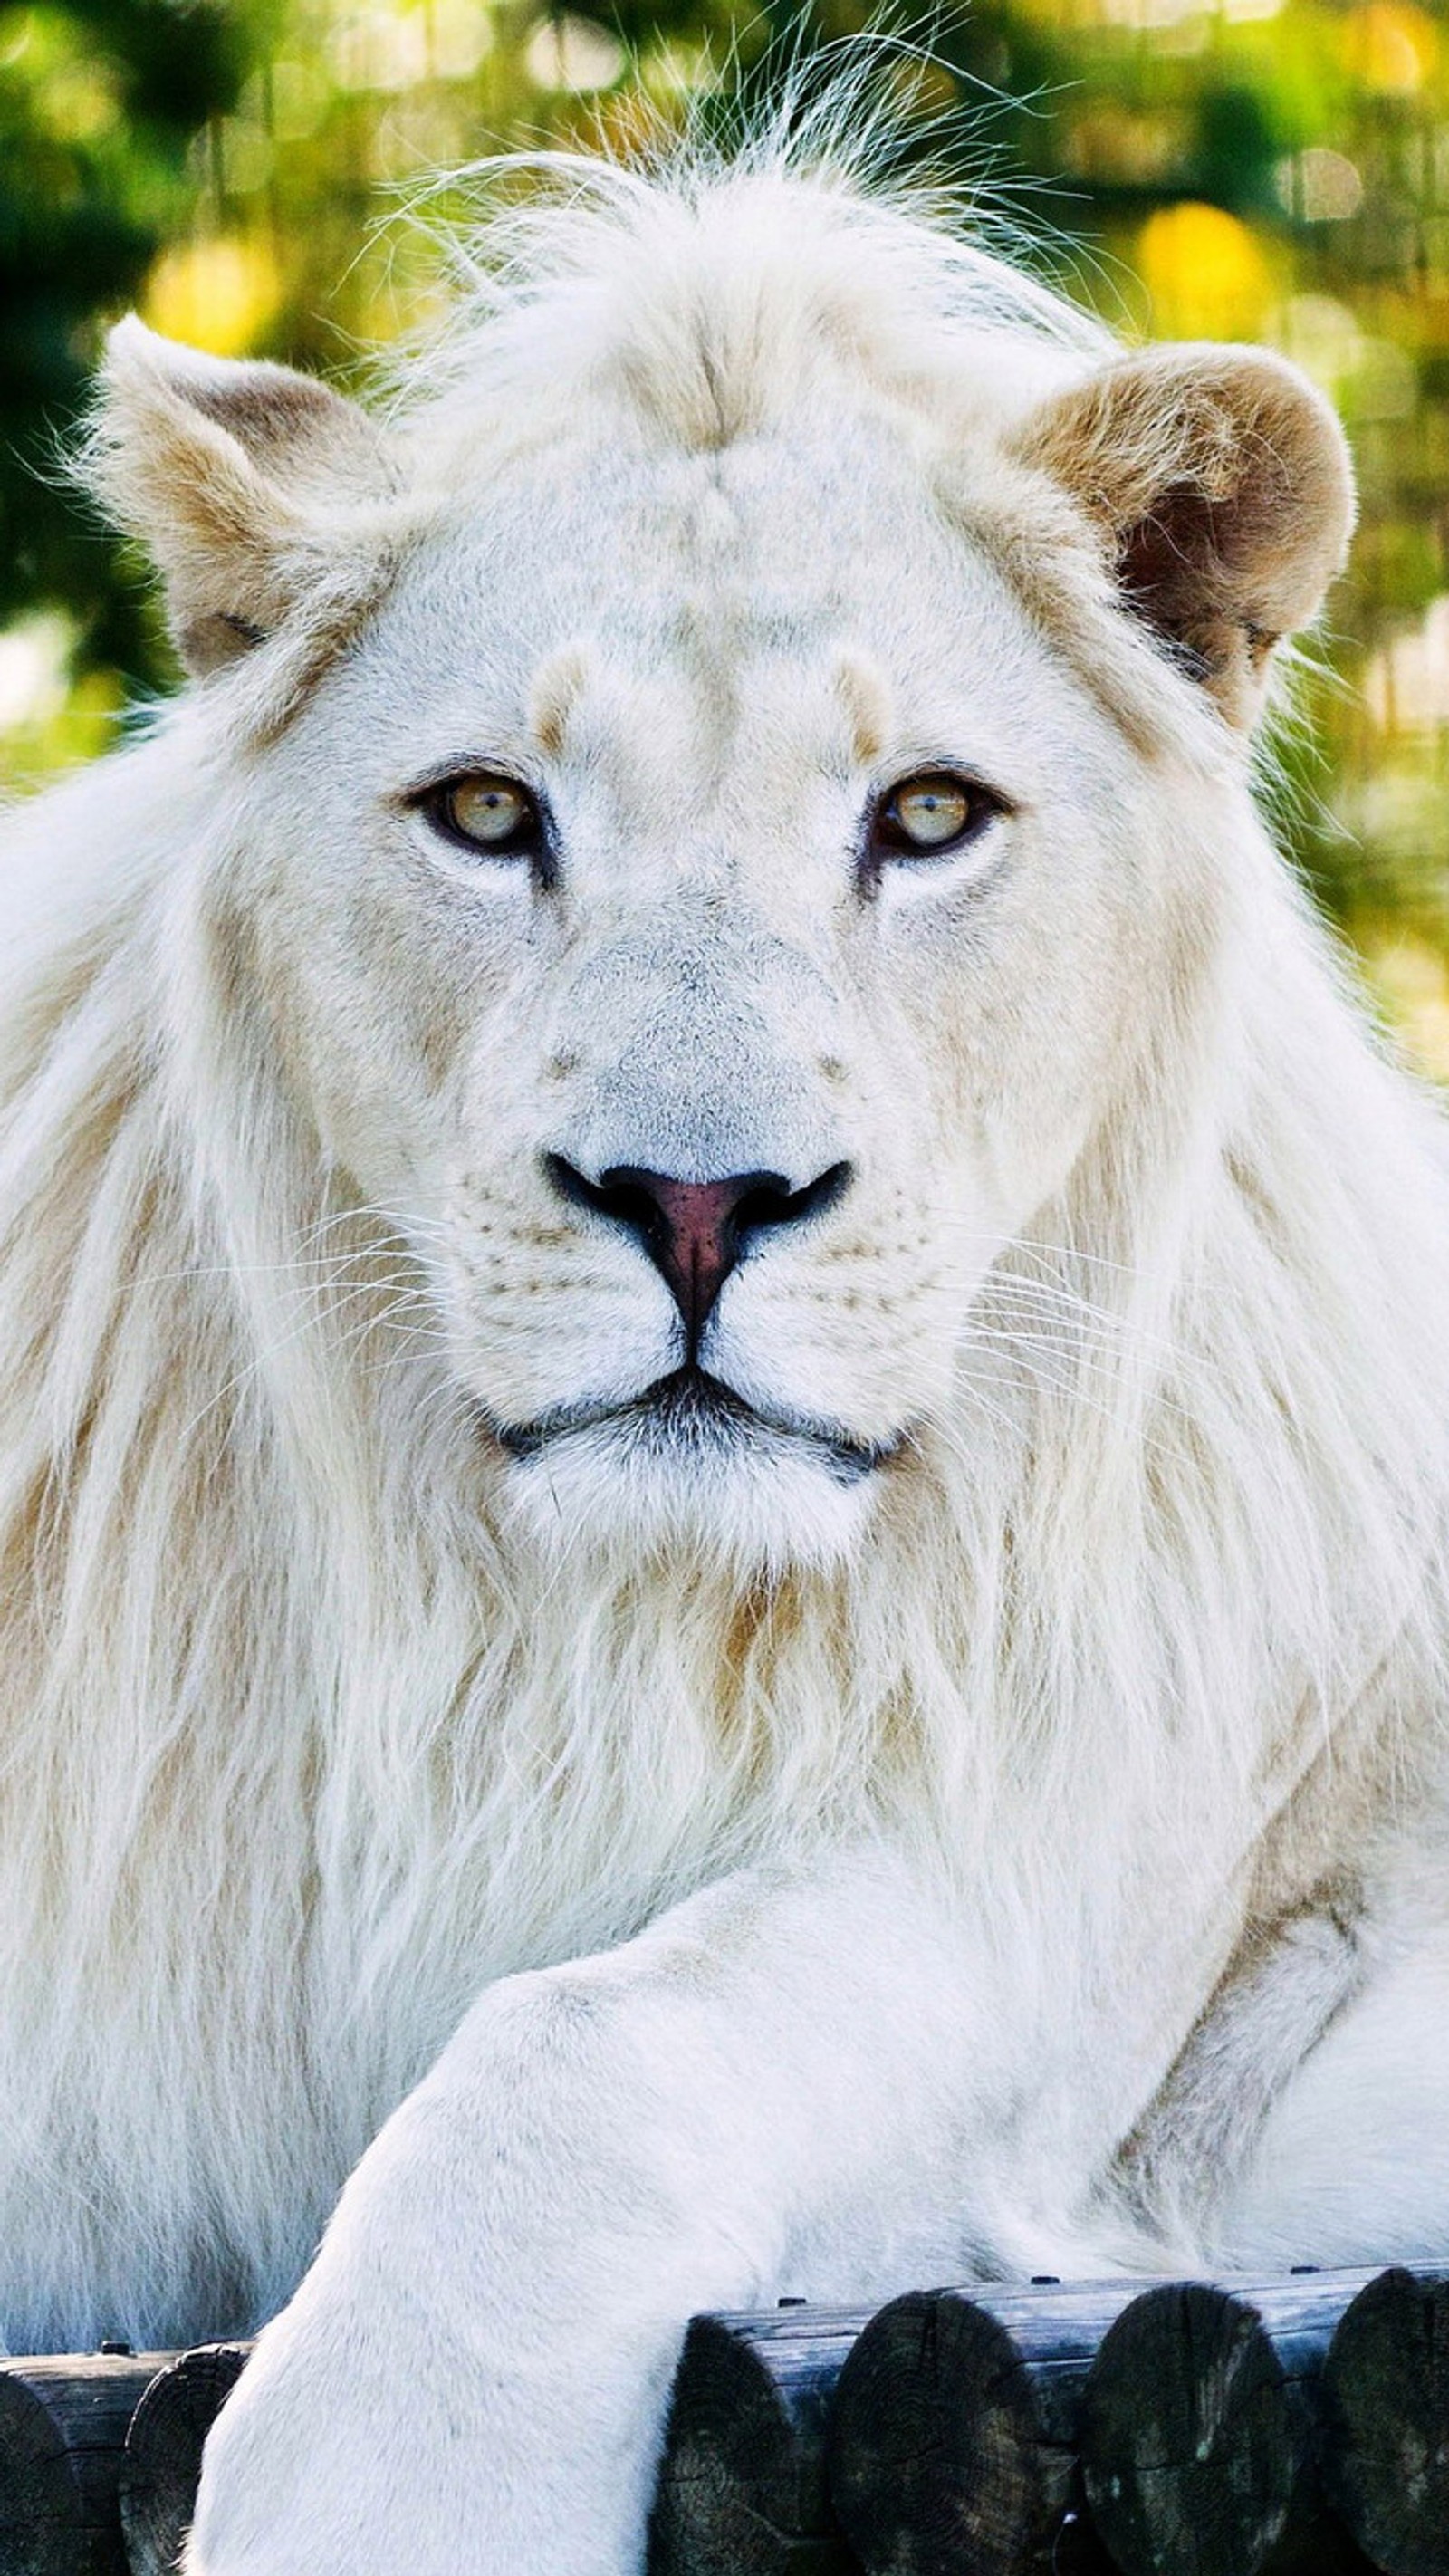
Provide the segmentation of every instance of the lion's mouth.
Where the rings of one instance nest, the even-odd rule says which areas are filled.
[[[560,1406],[526,1424],[491,1423],[495,1438],[510,1455],[521,1460],[534,1459],[556,1441],[604,1429],[620,1439],[627,1454],[715,1465],[732,1450],[788,1446],[792,1453],[809,1452],[841,1482],[850,1483],[872,1474],[896,1454],[901,1442],[864,1443],[827,1423],[766,1412],[748,1402],[724,1382],[696,1366],[686,1365],[659,1379],[623,1404]]]

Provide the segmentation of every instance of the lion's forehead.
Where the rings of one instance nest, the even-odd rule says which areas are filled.
[[[522,559],[558,556],[561,540],[584,576],[609,552],[611,532],[622,532],[685,569],[710,572],[729,564],[763,581],[773,570],[802,596],[833,596],[841,569],[813,541],[823,525],[837,525],[868,543],[874,531],[929,512],[932,481],[927,458],[899,428],[867,416],[820,419],[808,413],[757,435],[740,436],[716,450],[690,450],[644,434],[623,418],[601,435],[596,425],[522,449],[490,470],[485,453],[472,474],[448,488],[446,520],[455,536],[472,524],[485,524]],[[631,589],[645,567],[636,559],[628,568]]]
[[[470,494],[439,533],[439,548],[457,569],[472,562],[491,584],[517,582],[526,626],[525,585],[539,624],[575,618],[620,644],[675,631],[706,600],[734,614],[744,635],[805,643],[849,617],[869,583],[870,563],[907,543],[924,553],[945,543],[924,478],[876,442],[853,441],[844,455],[811,439],[776,438],[701,457],[633,448],[567,449],[519,467],[493,487]]]
[[[633,759],[677,760],[685,749],[717,775],[736,752],[753,760],[795,757],[805,742],[830,766],[847,762],[877,718],[925,738],[953,721],[941,680],[943,637],[980,648],[973,684],[983,719],[1011,725],[1019,714],[1023,672],[1048,660],[1010,589],[979,542],[953,523],[938,499],[928,461],[875,424],[852,423],[738,441],[715,454],[688,454],[635,441],[561,443],[451,497],[405,572],[377,635],[373,660],[407,675],[398,704],[413,709],[426,685],[442,729],[523,724],[540,697],[567,702],[599,760],[627,742]],[[844,673],[864,663],[870,670],[862,691]]]

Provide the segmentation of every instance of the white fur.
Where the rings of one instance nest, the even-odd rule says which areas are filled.
[[[1022,457],[1020,426],[1112,354],[1088,325],[904,213],[766,166],[668,183],[593,178],[509,237],[509,272],[392,420],[388,492],[350,542],[387,565],[344,648],[310,662],[284,631],[194,692],[146,742],[7,819],[0,901],[0,1484],[7,1709],[0,1815],[0,2241],[11,2346],[177,2340],[254,2325],[291,2297],[349,2169],[337,2224],[222,2421],[190,2564],[206,2576],[625,2575],[635,2568],[663,2397],[683,2318],[704,2304],[872,2294],[950,2272],[1397,2251],[1449,2222],[1444,2089],[1344,2201],[1332,2067],[1389,2099],[1443,1976],[1380,1964],[1387,1938],[1443,1953],[1438,1847],[1449,1481],[1449,1210],[1439,1116],[1384,1059],[1252,806],[1242,742],[1121,606],[1086,522]],[[652,1449],[606,1420],[510,1462],[486,1426],[626,1402],[678,1356],[668,1293],[633,1244],[550,1196],[540,1152],[675,1172],[857,1170],[837,1209],[744,1262],[725,1287],[706,1356],[776,1428],[706,1452]],[[465,754],[535,777],[560,817],[559,891],[446,848],[396,798],[429,763]],[[942,759],[976,764],[1018,807],[963,858],[858,891],[850,852],[870,788]],[[1351,1997],[1305,2121],[1291,2125],[1296,2066]],[[831,1470],[826,1435],[895,1452],[854,1482]]]

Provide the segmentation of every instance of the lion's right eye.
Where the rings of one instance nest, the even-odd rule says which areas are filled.
[[[483,771],[458,774],[436,783],[422,800],[425,813],[447,837],[487,856],[535,858],[544,840],[543,820],[532,794],[518,782],[501,775]]]
[[[1011,809],[1006,797],[973,776],[947,771],[924,771],[900,781],[880,801],[872,815],[868,856],[877,865],[892,859],[921,862],[951,857],[980,836],[992,822]]]

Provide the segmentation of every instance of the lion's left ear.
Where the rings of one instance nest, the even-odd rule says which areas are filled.
[[[184,663],[197,675],[237,659],[310,607],[321,614],[367,574],[368,507],[388,489],[381,435],[365,413],[317,380],[270,363],[223,360],[160,338],[131,316],[110,334],[98,413],[86,464],[91,482],[117,522],[144,543],[165,580],[172,628]]]
[[[1160,347],[1122,358],[1049,401],[1016,433],[1016,451],[1063,484],[1100,530],[1125,602],[1172,647],[1236,725],[1248,725],[1260,709],[1272,646],[1311,619],[1344,559],[1355,516],[1352,470],[1345,436],[1329,405],[1295,366],[1259,349],[1186,344]]]

